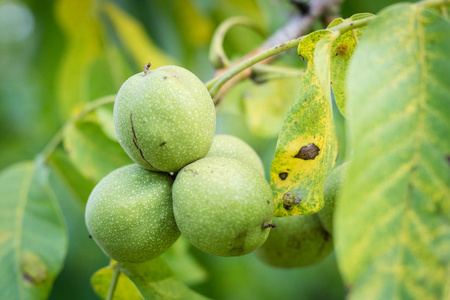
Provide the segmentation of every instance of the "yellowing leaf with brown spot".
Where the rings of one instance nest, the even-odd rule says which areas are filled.
[[[275,216],[288,216],[304,214],[312,214],[320,210],[323,206],[323,187],[325,178],[331,170],[334,164],[337,152],[336,139],[332,115],[331,96],[329,81],[330,75],[330,58],[331,46],[336,36],[332,31],[323,30],[314,32],[303,39],[299,46],[299,54],[308,60],[308,67],[301,79],[301,91],[298,97],[289,110],[279,136],[275,156],[271,168],[271,184],[275,199]],[[283,200],[287,200],[291,205],[285,205]]]
[[[334,42],[332,46],[330,72],[332,89],[334,94],[336,104],[343,116],[346,116],[345,108],[346,98],[346,79],[349,62],[365,27],[359,27],[341,34]],[[356,14],[347,19],[338,18],[331,22],[327,28],[331,28],[343,23],[348,24],[358,20],[374,16],[369,13],[359,13],[361,14]]]
[[[0,266],[0,299],[48,299],[54,281],[63,266],[67,250],[68,237],[61,210],[48,182],[48,168],[42,161],[18,163],[0,171]]]

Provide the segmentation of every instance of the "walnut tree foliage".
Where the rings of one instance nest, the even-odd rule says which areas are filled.
[[[450,32],[449,1],[429,0],[391,5],[376,14],[362,13],[332,21],[327,28],[313,31],[300,38],[297,44],[298,60],[306,59],[306,68],[297,82],[272,81],[260,89],[252,83],[245,82],[228,93],[243,102],[223,108],[223,114],[237,124],[245,117],[251,129],[261,135],[274,135],[273,127],[280,125],[276,147],[270,171],[270,181],[275,203],[274,217],[316,214],[324,205],[323,189],[325,180],[343,154],[349,162],[342,188],[336,203],[332,233],[339,271],[349,291],[348,299],[447,299],[450,295],[450,80]],[[60,0],[55,7],[55,14],[64,34],[70,37],[68,50],[62,56],[57,78],[58,113],[65,123],[46,149],[32,161],[17,163],[0,171],[0,299],[48,299],[55,280],[63,267],[68,248],[68,231],[62,213],[62,205],[52,178],[83,208],[94,185],[111,171],[131,162],[118,143],[112,127],[112,96],[131,73],[129,65],[143,65],[150,55],[157,66],[177,63],[159,48],[145,31],[145,27],[113,2],[97,2],[99,19],[73,2]],[[181,239],[167,252],[154,260],[140,264],[122,264],[114,299],[207,299],[190,287],[207,279],[206,271],[188,250],[189,244]],[[92,275],[91,284],[98,296],[106,299],[116,263],[112,262]],[[334,116],[345,117],[345,137],[339,140]],[[208,22],[198,16],[195,27],[207,28]],[[202,39],[205,33],[192,31],[190,39]],[[100,80],[102,88],[94,89],[89,82]],[[345,142],[346,154],[338,152]],[[183,9],[192,12],[193,8],[186,4]],[[89,8],[92,3],[86,0],[81,2]],[[72,14],[78,15],[78,22],[73,22]],[[222,102],[232,101],[226,96]]]

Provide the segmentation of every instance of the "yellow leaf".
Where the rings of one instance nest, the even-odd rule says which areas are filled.
[[[103,11],[111,21],[114,28],[119,39],[134,61],[137,67],[141,70],[143,66],[150,62],[154,68],[155,68],[165,65],[175,64],[174,60],[160,50],[150,38],[141,23],[136,20],[111,2],[105,2],[102,7]]]
[[[80,0],[76,1],[66,0],[59,0],[55,6],[55,15],[66,37],[66,49],[56,77],[57,91],[60,112],[63,119],[67,119],[70,115],[73,108],[90,100],[88,88],[86,81],[91,63],[101,54],[101,26],[92,11],[93,5],[91,0]]]
[[[303,214],[312,214],[319,211],[323,206],[324,202],[323,195],[323,189],[325,178],[331,170],[335,161],[337,150],[335,131],[333,122],[329,80],[330,74],[330,52],[335,35],[329,31],[324,30],[314,32],[303,39],[299,46],[299,54],[308,60],[307,70],[303,74],[301,80],[301,92],[286,116],[278,141],[274,160],[271,167],[271,184],[275,199],[275,216],[289,216]]]
[[[174,4],[176,14],[181,26],[183,33],[183,38],[190,43],[194,45],[203,45],[208,44],[211,38],[213,29],[213,25],[210,19],[209,19],[199,11],[191,1],[183,0],[177,0]]]
[[[110,265],[99,270],[91,277],[91,284],[96,293],[101,297],[105,299],[108,293],[108,291],[114,272],[113,268],[116,262],[112,261]],[[125,275],[122,272],[119,276],[114,294],[114,300],[139,300],[143,299],[143,298],[135,286],[129,278]]]

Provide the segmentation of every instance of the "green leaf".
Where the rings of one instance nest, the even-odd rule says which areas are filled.
[[[248,88],[243,95],[245,107],[246,120],[249,128],[253,134],[262,137],[276,137],[281,129],[283,123],[283,119],[289,107],[298,93],[299,89],[299,78],[282,78],[284,79],[271,80],[263,84],[258,84],[250,82]]]
[[[363,32],[364,27],[360,27],[346,32],[340,35],[333,44],[331,52],[331,63],[330,67],[332,87],[336,103],[343,116],[346,116],[345,108],[346,92],[346,81],[347,71],[350,59],[354,51]],[[343,23],[351,23],[354,21],[373,16],[371,13],[361,13],[344,20],[341,18],[336,19],[326,28],[331,28]]]
[[[87,179],[97,182],[112,171],[124,165],[132,163],[132,161],[124,151],[119,143],[113,141],[106,136],[97,123],[85,121],[80,121],[68,128],[65,134],[64,141],[64,146],[72,162]]]
[[[323,30],[314,32],[303,39],[299,46],[299,53],[308,60],[308,66],[301,79],[301,91],[298,97],[289,110],[279,136],[275,156],[271,168],[271,184],[275,199],[275,216],[286,216],[315,213],[323,207],[323,187],[325,178],[333,167],[337,151],[335,131],[333,122],[329,78],[330,48],[336,35],[329,31]]]
[[[193,285],[201,283],[206,280],[208,275],[206,271],[189,251],[192,246],[182,235],[162,256],[173,271],[177,279],[189,285]]]
[[[196,300],[209,299],[190,289],[184,284],[176,279],[164,259],[159,257],[146,263],[136,264],[124,263],[121,268],[122,272],[127,275],[140,291],[144,299],[177,299]]]
[[[337,207],[335,228],[339,265],[345,280],[352,287],[350,299],[442,299],[450,268],[450,204],[448,196],[450,192],[450,80],[450,23],[434,11],[426,10],[422,5],[400,4],[386,9],[366,28],[364,36],[354,54],[349,71],[348,109],[353,155]]]
[[[136,67],[141,70],[150,60],[153,69],[165,65],[174,64],[174,60],[160,50],[149,37],[142,24],[122,10],[112,2],[104,2],[102,5],[102,11],[110,21],[118,38],[129,54],[134,61]]]
[[[94,290],[102,299],[106,299],[111,281],[113,276],[115,263],[112,260],[111,264],[97,271],[91,278],[91,284]],[[138,290],[131,280],[125,275],[122,272],[119,276],[114,294],[114,300],[139,300],[143,299],[143,298]]]
[[[55,278],[62,268],[67,249],[67,234],[61,211],[56,200],[47,183],[47,169],[41,164],[28,162],[14,165],[0,172],[0,194],[2,198],[0,205],[0,299],[47,299],[49,295]]]
[[[55,15],[66,38],[66,49],[56,78],[57,82],[57,93],[61,115],[64,119],[68,119],[74,108],[81,106],[89,100],[88,78],[90,65],[101,55],[101,38],[102,32],[100,24],[93,13],[93,5],[91,0],[81,0],[77,1],[65,0],[60,0],[56,2],[55,11]]]
[[[161,256],[147,262],[138,264],[124,263],[121,266],[120,271],[128,277],[132,282],[127,281],[121,283],[123,276],[120,276],[116,290],[120,296],[125,297],[128,289],[135,295],[134,290],[130,283],[134,283],[135,286],[139,291],[143,298],[147,300],[154,299],[174,300],[178,299],[195,300],[200,300],[209,299],[189,289],[184,283],[177,280],[167,264]],[[111,265],[98,271],[93,277],[91,282],[97,293],[103,297],[107,293],[112,275],[114,262]],[[140,299],[138,298],[117,298],[120,299]]]
[[[51,167],[51,171],[55,174],[64,185],[65,187],[72,195],[77,201],[80,204],[84,207],[90,194],[93,189],[95,185],[93,182],[85,178],[72,163],[65,152],[59,149],[57,149],[50,157],[48,162]]]
[[[118,142],[117,136],[115,132],[113,117],[113,111],[114,103],[110,103],[112,104],[104,105],[96,109],[96,114],[97,120],[105,135],[112,140]],[[116,95],[110,95],[112,96],[107,96],[115,99]]]

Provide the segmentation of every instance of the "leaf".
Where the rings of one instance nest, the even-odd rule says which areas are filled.
[[[97,182],[112,171],[124,165],[132,163],[132,161],[124,151],[119,143],[113,141],[107,137],[96,123],[85,121],[79,121],[68,129],[65,134],[64,141],[64,146],[72,162],[87,179]]]
[[[110,103],[112,104],[104,105],[96,109],[96,114],[97,120],[105,135],[110,139],[116,142],[118,142],[117,136],[115,132],[113,117],[113,111],[114,103]],[[111,97],[115,99],[116,95],[111,95],[106,97]]]
[[[147,262],[138,264],[124,263],[121,266],[120,271],[128,277],[146,300],[155,299],[176,300],[174,299],[199,300],[209,299],[190,289],[184,284],[176,279],[174,275],[162,257],[159,257]],[[95,273],[92,279],[92,283],[94,288],[99,294],[103,296],[109,287],[108,277],[111,277],[113,264]],[[122,275],[118,282],[119,295],[126,294],[125,288],[132,288],[127,281],[121,285]],[[128,298],[132,300],[137,298]]]
[[[55,10],[55,15],[66,38],[67,44],[57,76],[56,75],[57,85],[58,105],[63,119],[68,119],[73,109],[89,101],[88,76],[90,66],[101,53],[101,26],[92,11],[93,5],[91,0],[81,0],[77,1],[65,0],[60,0],[56,3]]]
[[[51,167],[51,171],[61,180],[65,188],[69,190],[72,195],[74,196],[78,203],[84,207],[87,201],[89,196],[95,185],[93,182],[85,178],[72,163],[65,152],[59,149],[57,149],[50,157],[48,162]]]
[[[353,155],[337,207],[335,228],[339,265],[345,280],[352,287],[350,299],[442,299],[446,281],[450,268],[450,203],[447,198],[450,193],[450,97],[450,23],[434,12],[427,10],[422,5],[400,4],[384,10],[374,22],[367,26],[364,37],[356,50],[349,69],[348,109]]]
[[[95,59],[89,66],[86,75],[86,84],[87,96],[89,100],[96,99],[100,98],[106,95],[111,95],[117,93],[123,82],[128,78],[124,76],[124,71],[119,69],[123,68],[120,63],[120,59],[118,58],[112,62],[106,58],[106,55],[102,56]],[[115,71],[119,74],[113,74],[112,71]],[[103,53],[105,52],[102,48]],[[118,82],[119,77],[120,81]],[[110,65],[114,64],[114,66]]]
[[[162,256],[173,271],[177,279],[189,285],[193,285],[201,283],[206,280],[208,275],[206,271],[189,251],[191,246],[187,240],[182,236],[178,239]]]
[[[159,257],[146,263],[136,264],[127,263],[122,265],[121,270],[125,275],[127,275],[140,291],[144,299],[177,299],[196,300],[209,299],[190,289],[184,284],[176,279],[163,258]]]
[[[333,44],[331,54],[331,63],[330,67],[332,87],[336,103],[343,116],[346,116],[345,108],[346,92],[345,90],[347,71],[350,59],[354,51],[363,32],[364,27],[360,27],[346,32],[340,35]],[[354,21],[373,16],[371,13],[361,13],[344,20],[341,18],[336,19],[326,28],[331,28],[343,23],[351,23]]]
[[[136,67],[140,69],[150,61],[153,69],[164,65],[174,64],[174,60],[161,51],[153,42],[149,37],[145,30],[145,28],[135,19],[122,10],[112,2],[104,2],[102,5],[102,10],[107,17],[111,22],[117,36],[123,46],[128,52],[134,61]]]
[[[0,194],[3,198],[0,202],[0,266],[0,299],[47,299],[49,295],[55,278],[62,268],[67,249],[67,234],[61,211],[55,198],[48,186],[47,179],[47,169],[41,164],[28,162],[14,165],[0,172]]]
[[[195,47],[199,47],[203,45],[207,45],[210,41],[213,33],[213,25],[212,20],[202,13],[196,6],[193,0],[175,0],[174,3],[169,4],[175,14],[175,18],[179,23],[180,28],[182,31],[181,37],[184,39],[186,43],[192,43]]]
[[[111,262],[111,264],[97,271],[91,278],[91,284],[94,290],[102,299],[106,299],[111,281],[113,276],[115,262]],[[143,298],[136,287],[130,279],[125,275],[122,272],[119,276],[114,294],[114,300],[139,300],[143,299]]]
[[[299,46],[299,53],[308,60],[308,66],[301,79],[301,91],[298,97],[289,110],[280,133],[274,158],[271,168],[271,184],[275,200],[274,216],[286,216],[315,213],[323,207],[323,187],[325,178],[333,167],[337,151],[336,139],[332,115],[329,76],[330,49],[335,35],[329,31],[323,30],[314,32],[303,39]],[[283,204],[283,199],[290,205]]]
[[[250,83],[248,90],[243,94],[247,124],[252,133],[261,137],[276,137],[281,129],[283,123],[283,119],[289,107],[298,93],[299,89],[299,78],[284,79],[272,80],[262,84]]]

